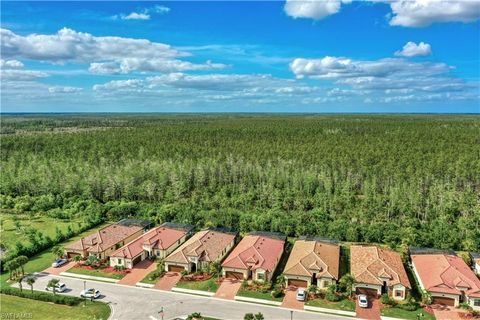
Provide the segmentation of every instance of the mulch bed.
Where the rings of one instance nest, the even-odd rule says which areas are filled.
[[[98,270],[102,272],[109,273],[115,273],[120,275],[124,275],[130,273],[130,270],[127,269],[122,271],[118,271],[114,269],[114,268],[110,266],[102,268],[103,267],[97,267],[89,266],[82,264],[77,264],[74,268],[84,269],[86,270],[90,270],[95,271],[93,270]]]
[[[207,273],[204,273],[200,274],[194,274],[183,276],[182,279],[184,281],[205,281],[210,279],[214,276],[211,274]]]

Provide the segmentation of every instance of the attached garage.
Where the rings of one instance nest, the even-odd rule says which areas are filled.
[[[368,288],[357,287],[356,290],[356,294],[364,294],[368,296],[375,297],[377,297],[378,293],[376,289]]]
[[[292,279],[288,279],[288,284],[289,286],[293,286],[297,287],[306,288],[308,286],[308,282],[304,280]]]
[[[241,280],[243,280],[243,273],[240,272],[226,271],[225,275],[226,277],[227,278]]]
[[[67,252],[67,257],[68,259],[72,259],[76,256],[80,256],[80,255],[79,253],[71,252]]]
[[[133,258],[132,265],[138,264],[136,263],[141,262],[142,258],[142,255],[139,255],[139,256],[134,259]]]
[[[453,306],[455,305],[455,301],[453,298],[441,297],[432,297],[432,304],[439,304],[449,306]]]
[[[173,272],[178,272],[180,273],[186,269],[182,266],[174,265],[169,265],[168,267],[168,271]]]

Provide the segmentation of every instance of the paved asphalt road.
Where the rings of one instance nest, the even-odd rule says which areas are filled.
[[[113,307],[112,320],[130,320],[134,319],[157,320],[162,319],[158,312],[164,307],[164,320],[185,316],[194,312],[199,312],[203,315],[226,320],[243,320],[244,314],[250,312],[254,313],[262,312],[266,320],[290,320],[291,313],[289,309],[271,306],[265,306],[248,303],[224,300],[213,298],[142,288],[87,280],[86,285],[99,290],[102,294],[100,301],[108,303]],[[34,289],[39,290],[44,289],[49,279],[56,278],[65,283],[69,290],[63,294],[78,296],[84,285],[83,280],[67,277],[38,274]],[[293,320],[312,320],[316,319],[329,320],[336,320],[353,319],[347,317],[295,310],[293,314]]]

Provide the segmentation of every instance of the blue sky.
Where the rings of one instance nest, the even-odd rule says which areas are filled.
[[[436,0],[348,1],[342,0],[285,1],[247,2],[112,2],[1,2],[2,51],[1,112],[307,112],[480,112],[480,1],[447,2]]]

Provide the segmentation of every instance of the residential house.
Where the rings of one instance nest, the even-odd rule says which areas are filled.
[[[472,267],[475,273],[480,276],[480,254],[478,253],[471,252],[470,255],[470,256],[472,263]]]
[[[305,288],[311,285],[315,285],[320,288],[325,288],[339,280],[340,258],[340,247],[337,242],[326,239],[319,239],[303,237],[296,241],[291,252],[283,272],[286,279],[287,285]]]
[[[235,243],[236,233],[231,232],[224,229],[207,229],[198,232],[195,234],[172,253],[165,259],[165,267],[167,271],[179,272],[186,271],[189,273],[207,269],[212,262],[220,262],[228,253]]]
[[[168,223],[168,222],[150,230],[134,240],[128,243],[114,252],[110,256],[110,264],[112,267],[117,266],[121,266],[127,268],[132,268],[135,264],[148,258],[164,258],[179,246],[186,241],[187,238],[193,229],[191,225]]]
[[[357,294],[361,293],[376,297],[383,294],[387,294],[396,300],[402,300],[406,298],[408,291],[411,287],[408,277],[399,253],[394,251],[380,248],[376,246],[368,246],[352,245],[350,248],[351,261],[350,259],[351,273],[355,280],[354,289]]]
[[[115,224],[112,224],[100,229],[93,233],[65,246],[65,253],[69,259],[79,254],[83,258],[93,255],[102,260],[107,258],[115,251],[127,243],[140,236],[144,231],[146,227],[150,224],[148,221],[138,220],[123,220]]]
[[[283,254],[286,236],[280,233],[264,232],[252,232],[243,238],[228,256],[222,264],[222,273],[224,277],[243,280],[244,279],[250,279],[261,282],[270,281],[275,270]]]
[[[460,303],[466,303],[476,310],[480,310],[480,281],[462,258],[452,254],[412,254],[411,259],[414,272],[419,282],[421,289],[427,291],[432,295],[432,303],[458,307]]]

